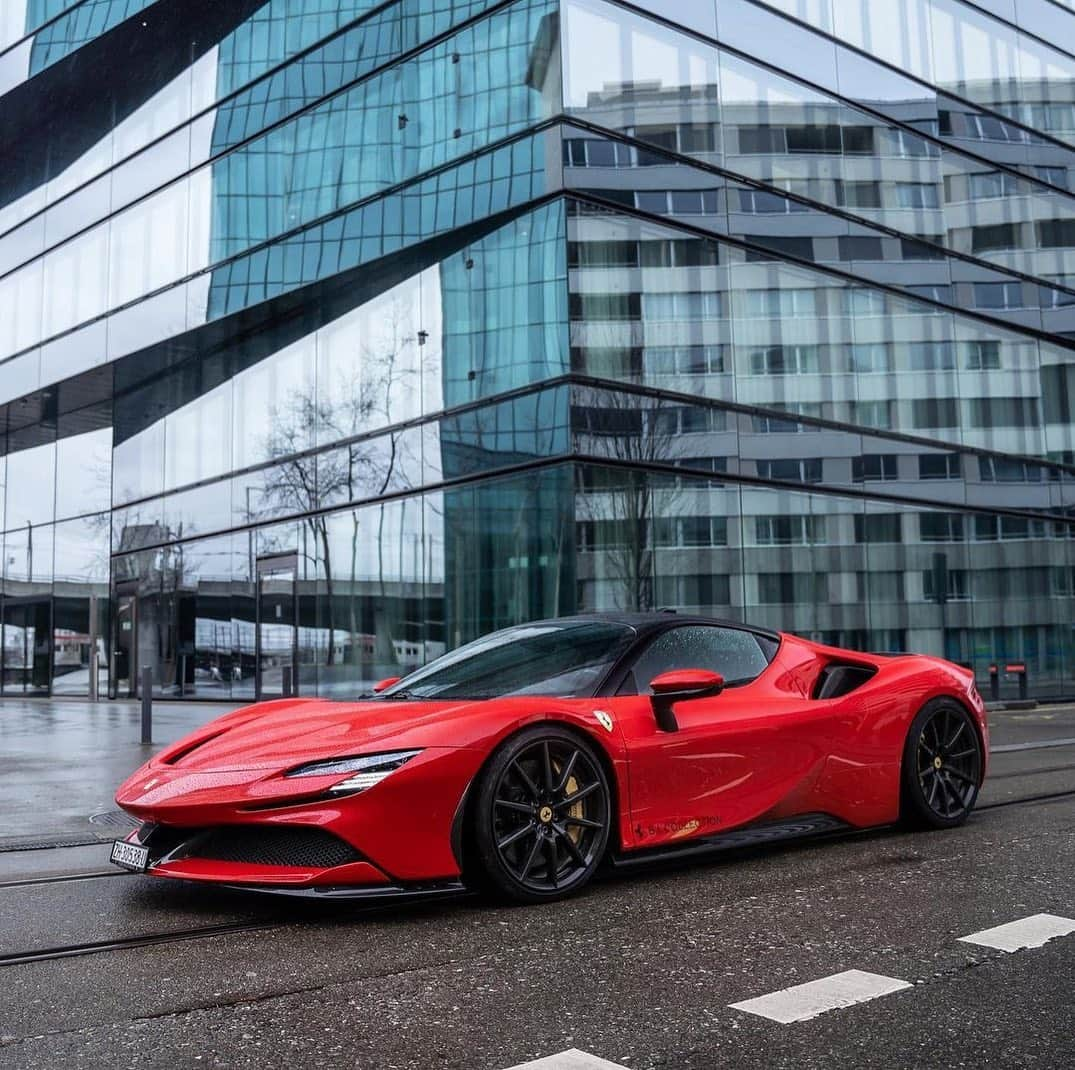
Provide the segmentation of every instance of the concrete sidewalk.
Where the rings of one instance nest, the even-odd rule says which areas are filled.
[[[60,842],[90,842],[95,838],[114,838],[117,825],[90,821],[92,815],[116,811],[113,796],[116,787],[154,752],[207,721],[235,708],[237,704],[155,702],[153,708],[153,745],[140,745],[140,705],[132,702],[90,702],[60,699],[4,699],[0,703],[0,849],[27,844],[51,845]]]

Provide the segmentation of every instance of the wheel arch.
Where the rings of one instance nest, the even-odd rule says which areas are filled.
[[[976,712],[957,691],[939,690],[930,694],[922,701],[912,708],[910,717],[907,721],[903,737],[903,744],[900,751],[900,783],[901,797],[906,744],[915,721],[921,711],[932,702],[943,700],[951,702],[961,708],[967,715],[977,738],[982,757],[981,769],[978,787],[981,788],[986,778],[988,751],[986,740]]]
[[[557,715],[546,715],[532,718],[516,726],[497,738],[464,789],[452,821],[451,845],[461,872],[465,876],[468,871],[467,856],[474,853],[473,835],[478,792],[477,788],[499,750],[524,732],[543,726],[558,728],[593,746],[609,784],[611,817],[605,855],[623,848],[620,823],[623,812],[623,788],[616,770],[616,762],[606,743],[594,732],[589,731],[570,719]]]

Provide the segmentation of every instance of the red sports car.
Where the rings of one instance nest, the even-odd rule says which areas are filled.
[[[316,896],[436,895],[480,886],[519,901],[548,901],[581,889],[601,866],[621,867],[817,833],[890,824],[901,818],[934,827],[953,827],[968,818],[984,776],[989,739],[984,707],[969,670],[933,657],[868,655],[827,647],[790,635],[710,619],[655,613],[578,616],[512,627],[466,645],[352,703],[296,698],[258,704],[224,715],[159,753],[120,787],[116,802],[143,825],[113,848],[113,862],[156,875]]]

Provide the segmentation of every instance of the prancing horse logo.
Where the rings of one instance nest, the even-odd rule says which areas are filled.
[[[613,730],[613,720],[610,714],[602,710],[595,710],[594,715],[603,728],[611,734]]]

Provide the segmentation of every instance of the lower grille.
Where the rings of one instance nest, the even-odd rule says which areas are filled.
[[[287,866],[307,868],[328,868],[362,860],[362,856],[348,844],[336,836],[322,829],[311,827],[222,826],[198,829],[167,828],[158,824],[146,840],[155,859],[179,847],[174,858],[201,858],[220,861],[276,866]]]

